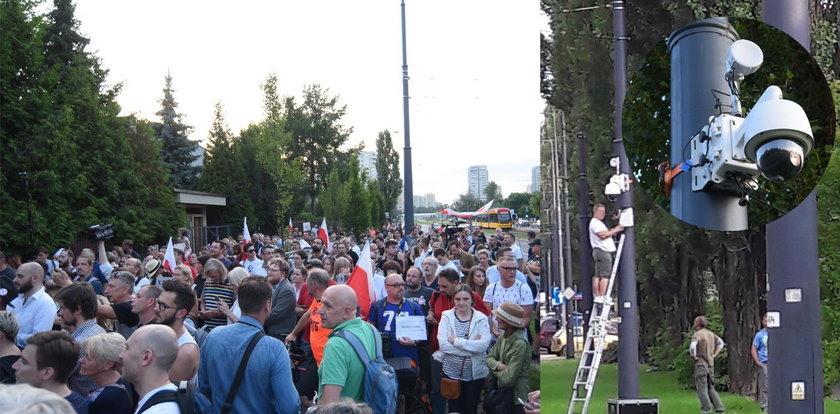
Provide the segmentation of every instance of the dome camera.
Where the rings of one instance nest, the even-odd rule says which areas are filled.
[[[794,102],[783,99],[781,89],[776,86],[769,86],[747,116],[741,128],[744,142],[744,154],[747,159],[754,162],[763,176],[771,181],[784,181],[792,179],[802,170],[805,156],[809,154],[814,145],[813,133],[808,118],[801,106]]]

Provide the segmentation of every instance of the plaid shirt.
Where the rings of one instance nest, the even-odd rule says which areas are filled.
[[[92,378],[80,375],[80,360],[87,354],[81,349],[78,359],[69,379],[68,385],[70,389],[84,396],[99,387]],[[92,319],[79,326],[71,335],[75,341],[81,345],[87,339],[95,335],[106,332],[101,326],[97,325],[96,320]]]

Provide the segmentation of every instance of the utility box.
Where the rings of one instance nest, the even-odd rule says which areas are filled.
[[[658,399],[608,399],[608,414],[658,414]]]

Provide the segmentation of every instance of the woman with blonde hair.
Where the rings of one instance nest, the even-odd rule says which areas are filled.
[[[351,266],[349,259],[342,257],[337,258],[333,267],[333,271],[332,278],[335,282],[341,284],[345,284],[349,278],[350,274]]]
[[[172,273],[173,275],[173,280],[179,281],[185,285],[190,287],[194,287],[194,282],[192,276],[192,271],[188,265],[184,264],[180,264],[175,266],[175,268]]]
[[[12,384],[16,383],[15,370],[11,367],[19,359],[21,354],[20,350],[15,344],[19,330],[19,326],[14,314],[9,311],[0,311],[0,383],[7,384]]]
[[[218,259],[209,259],[204,267],[204,272],[206,279],[202,292],[201,302],[203,305],[203,309],[198,316],[205,321],[205,330],[209,331],[218,326],[227,325],[227,319],[222,311],[219,304],[224,303],[228,308],[232,308],[236,297],[228,277],[228,271],[224,264]]]
[[[131,414],[134,403],[132,396],[130,383],[121,378],[119,370],[121,366],[120,353],[126,349],[126,339],[119,333],[112,332],[110,333],[103,333],[90,337],[81,344],[85,354],[80,361],[80,374],[92,378],[99,387],[87,395],[88,409],[89,414]]]
[[[241,311],[238,299],[238,288],[241,282],[251,275],[242,267],[236,267],[229,272],[228,277],[231,287],[236,298],[232,307],[228,307],[225,302],[219,302],[219,308],[226,317],[229,325],[238,322],[241,316]]]

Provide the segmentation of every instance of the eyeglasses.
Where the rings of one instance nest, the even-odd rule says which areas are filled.
[[[157,304],[157,306],[160,311],[165,311],[168,309],[180,309],[176,306],[171,306],[167,305],[162,302],[158,301]]]
[[[509,271],[517,270],[517,268],[515,267],[507,267],[499,266],[499,268]]]
[[[395,284],[386,284],[386,286],[395,287],[404,287],[407,285],[404,283],[397,283]]]
[[[256,252],[255,251],[255,249],[250,249],[245,252],[250,253]]]

